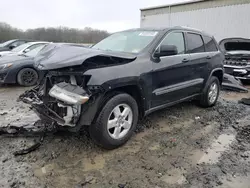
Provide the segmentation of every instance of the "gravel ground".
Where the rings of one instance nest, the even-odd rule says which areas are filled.
[[[127,144],[115,150],[107,151],[96,146],[89,137],[87,131],[83,131],[77,134],[63,132],[47,135],[40,148],[26,155],[14,156],[13,152],[32,145],[38,138],[34,137],[22,137],[0,136],[0,178],[0,187],[27,188],[43,188],[48,187],[71,188],[80,188],[84,187],[93,188],[163,188],[167,187],[174,188],[191,187],[250,188],[250,122],[249,107],[236,103],[240,97],[250,97],[248,94],[222,93],[218,103],[215,107],[208,109],[203,109],[192,103],[184,103],[152,114],[140,122],[135,134]],[[28,126],[39,118],[25,104],[16,102],[16,98],[27,88],[9,86],[0,88],[0,126]]]

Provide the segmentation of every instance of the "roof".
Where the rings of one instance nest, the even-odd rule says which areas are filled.
[[[126,30],[125,31],[159,31],[159,32],[162,31],[173,30],[171,29],[180,30],[193,32],[202,33],[204,35],[208,36],[213,37],[213,36],[209,34],[204,31],[194,28],[183,26],[174,26],[172,27],[152,27],[134,28]],[[124,31],[120,31],[120,32],[124,32]]]
[[[46,43],[50,43],[46,41],[37,41],[35,42],[29,42],[27,43],[31,45],[35,44]]]
[[[14,39],[10,41],[17,41],[22,40],[20,41],[25,41],[30,42],[28,41],[32,42],[36,40],[30,39],[24,39],[20,38],[22,39]]]
[[[198,29],[184,26],[175,26],[170,28],[176,29],[180,29],[194,31],[199,32],[203,32],[203,31]]]
[[[190,0],[188,1],[176,3],[168,4],[157,6],[150,7],[139,9],[142,11],[155,9],[169,7],[177,6],[182,5],[191,4],[204,1],[208,1],[206,0]]]
[[[161,31],[167,29],[166,27],[147,27],[143,28],[133,28],[121,31],[119,32],[130,31]]]

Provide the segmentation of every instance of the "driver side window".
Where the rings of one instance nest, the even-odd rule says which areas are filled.
[[[171,45],[176,46],[178,54],[184,54],[185,52],[185,47],[184,36],[182,32],[173,32],[175,33],[171,33],[166,36],[163,40],[161,44],[162,45]]]
[[[13,42],[11,45],[11,46],[15,46],[16,47],[21,45],[25,43],[25,41],[15,41],[17,42]]]

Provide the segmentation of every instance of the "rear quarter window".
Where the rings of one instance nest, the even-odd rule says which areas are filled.
[[[204,41],[205,45],[205,48],[207,52],[211,52],[218,51],[218,49],[215,42],[213,38],[207,36],[203,36]]]
[[[205,52],[205,49],[203,41],[201,35],[192,33],[187,33],[187,50],[188,48],[187,52],[190,53],[198,53]]]

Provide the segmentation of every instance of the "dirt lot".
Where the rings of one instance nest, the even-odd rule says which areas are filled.
[[[249,107],[237,103],[238,99],[244,97],[250,97],[250,94],[222,93],[218,105],[210,109],[203,109],[192,103],[185,103],[152,114],[142,121],[133,137],[124,147],[111,151],[106,151],[96,146],[89,137],[87,130],[77,134],[63,132],[46,136],[43,145],[37,150],[26,155],[15,157],[12,152],[31,145],[38,138],[30,137],[18,137],[0,136],[0,187],[20,187],[43,188],[47,187],[70,188],[79,188],[83,187],[94,188],[163,188],[167,187],[174,188],[188,187],[250,188],[250,122]],[[28,88],[10,87],[0,87],[0,126],[19,125],[29,125],[38,120],[36,116],[25,104],[16,102],[16,97]]]

